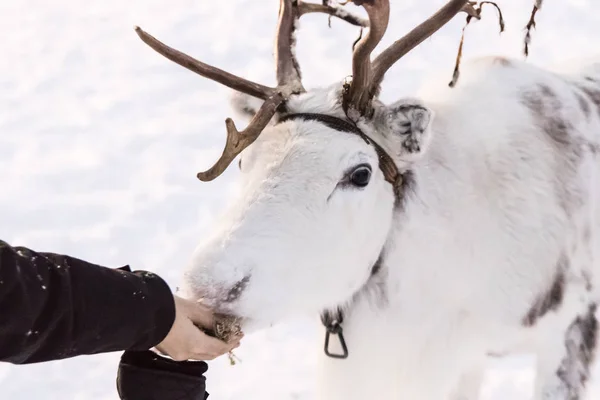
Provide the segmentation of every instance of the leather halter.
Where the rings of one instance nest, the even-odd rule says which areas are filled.
[[[320,122],[332,129],[342,132],[354,133],[360,137],[368,144],[372,145],[376,151],[379,159],[379,167],[383,174],[386,181],[390,183],[394,188],[394,192],[397,197],[397,190],[401,187],[402,177],[394,161],[382,147],[368,136],[359,128],[353,123],[348,120],[329,115],[316,113],[295,113],[282,116],[278,122],[284,122],[289,120],[298,119]]]
[[[390,155],[376,142],[369,137],[359,128],[353,123],[344,119],[324,114],[312,113],[296,113],[283,116],[278,121],[283,122],[290,120],[299,119],[320,122],[332,129],[343,132],[347,132],[355,134],[359,136],[368,144],[372,145],[375,149],[377,153],[379,161],[379,167],[383,174],[386,181],[392,184],[396,200],[400,199],[400,193],[403,181],[403,177]],[[335,358],[344,359],[348,357],[348,349],[343,334],[342,324],[344,316],[342,308],[338,307],[335,311],[326,310],[321,313],[321,321],[326,329],[326,333],[324,347],[325,354],[330,357]],[[337,354],[329,352],[329,343],[331,335],[335,335],[339,338],[342,349],[342,354]]]

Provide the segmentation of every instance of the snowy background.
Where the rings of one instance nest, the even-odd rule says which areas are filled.
[[[273,84],[272,39],[277,17],[278,0],[203,1],[199,0],[55,0],[0,0],[0,238],[12,244],[65,253],[116,268],[125,264],[158,272],[175,288],[195,244],[235,189],[236,167],[212,183],[201,183],[194,175],[212,164],[220,155],[225,137],[224,120],[230,113],[227,90],[159,56],[140,41],[132,28],[137,24],[166,43],[214,65],[269,85]],[[225,358],[213,361],[207,378],[211,399],[311,399],[314,392],[313,377],[314,357],[322,348],[322,338],[313,336],[313,321],[294,320],[248,337],[237,353],[244,361],[231,368]],[[113,353],[30,366],[0,365],[0,399],[28,399],[118,399],[114,382],[119,353]],[[534,32],[530,63],[545,65],[588,54],[597,48],[600,26],[600,4],[595,0],[547,0],[543,11],[538,14],[538,31]],[[359,30],[336,19],[329,30],[326,16],[312,14],[303,17],[297,48],[307,87],[327,84],[350,74],[350,47]],[[464,19],[461,15],[391,69],[382,95],[385,102],[412,92],[435,68],[450,77]],[[521,58],[523,30],[531,9],[531,0],[499,0],[506,18],[506,31],[500,38],[494,8],[484,8],[484,20],[468,26],[464,56],[500,54]],[[517,358],[492,364],[482,395],[485,400],[525,400],[531,395],[533,374],[529,358]],[[445,0],[392,0],[391,22],[382,46],[392,42],[439,7]],[[600,398],[599,383],[594,386],[592,398]]]

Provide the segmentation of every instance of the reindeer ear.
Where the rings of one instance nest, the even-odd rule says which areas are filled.
[[[243,118],[252,119],[262,105],[264,101],[244,93],[233,91],[230,97],[230,103],[234,111],[239,117]]]
[[[424,105],[420,100],[412,98],[406,98],[398,101],[387,107],[383,122],[387,129],[388,134],[393,146],[400,161],[409,162],[415,161],[423,155],[429,144],[431,137],[431,125],[434,115],[433,111]]]

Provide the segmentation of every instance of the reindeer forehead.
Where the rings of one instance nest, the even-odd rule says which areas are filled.
[[[378,165],[382,172],[386,181],[392,184],[396,189],[401,183],[402,177],[394,161],[386,151],[378,143],[368,136],[355,124],[347,120],[330,115],[315,113],[301,113],[297,114],[288,114],[279,118],[279,123],[298,121],[302,121],[303,125],[295,126],[295,130],[289,131],[296,133],[295,137],[300,138],[304,136],[310,135],[307,143],[318,145],[317,155],[326,151],[328,155],[332,150],[342,154],[338,161],[351,158],[358,149],[370,148],[370,152],[378,161]],[[302,136],[301,129],[310,126],[309,123],[313,123],[313,128],[317,126],[324,125],[321,129],[307,129]],[[329,143],[337,137],[341,137],[346,136],[343,141],[338,141],[334,144]],[[322,139],[318,140],[312,139],[313,132],[318,132],[316,137]],[[324,128],[326,133],[328,128],[330,135],[326,135],[320,130]],[[321,157],[321,159],[331,160],[333,157]],[[315,161],[319,161],[319,157],[315,157]],[[369,154],[363,151],[364,156]]]
[[[340,118],[345,118],[347,117],[343,109],[341,102],[343,94],[343,82],[337,82],[327,87],[310,89],[310,91],[291,96],[286,103],[286,110],[290,113],[316,113],[330,115]]]
[[[357,135],[342,129],[336,129],[320,121],[300,119],[284,120],[265,130],[261,136],[254,144],[252,153],[259,157],[277,154],[286,155],[290,158],[299,157],[304,154],[315,157],[338,160],[342,158],[351,157],[355,154],[360,153],[365,157],[377,157],[375,150],[363,139]],[[317,158],[313,158],[312,162],[318,162]]]

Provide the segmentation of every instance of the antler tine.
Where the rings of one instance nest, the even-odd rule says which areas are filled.
[[[135,30],[141,40],[154,50],[168,59],[202,76],[222,84],[230,88],[250,95],[265,100],[275,93],[275,89],[242,78],[197,60],[190,56],[166,45],[141,29],[136,25]]]
[[[277,37],[275,45],[275,52],[278,87],[282,91],[292,93],[299,93],[306,92],[301,82],[301,74],[300,67],[295,55],[295,30],[298,18],[300,17],[297,0],[280,0],[279,17],[277,29]]]
[[[198,179],[205,181],[210,181],[221,175],[230,164],[241,152],[255,141],[274,115],[284,100],[283,94],[275,93],[265,101],[259,110],[252,119],[245,130],[239,132],[231,118],[226,118],[227,137],[225,147],[221,156],[217,162],[208,170],[197,174]]]
[[[403,37],[395,42],[380,54],[373,62],[371,80],[369,84],[369,94],[375,93],[388,69],[403,56],[433,34],[452,19],[455,15],[462,11],[468,12],[467,7],[468,0],[450,0],[447,4],[440,9],[431,17],[416,27]]]
[[[135,28],[137,35],[149,46],[160,54],[180,65],[196,73],[243,93],[265,100],[261,107],[244,130],[239,132],[231,118],[226,119],[227,136],[226,143],[222,154],[218,161],[208,170],[196,174],[199,180],[210,181],[221,175],[234,159],[238,155],[255,141],[283,103],[294,93],[302,93],[306,91],[302,85],[300,68],[295,55],[295,32],[297,21],[303,13],[322,11],[360,25],[365,24],[360,19],[333,7],[327,6],[322,10],[320,6],[316,9],[307,4],[301,12],[300,0],[280,0],[279,16],[275,46],[275,55],[278,87],[273,88],[258,84],[239,77],[199,61],[187,55],[164,44],[138,27]]]
[[[279,16],[275,46],[276,72],[278,84],[249,123],[245,130],[239,133],[231,117],[225,120],[227,131],[226,144],[222,154],[218,161],[208,170],[197,174],[198,179],[205,181],[210,181],[221,175],[231,163],[241,152],[255,141],[275,114],[279,106],[293,93],[305,92],[301,82],[300,68],[294,53],[295,38],[294,37],[296,21],[299,16],[297,5],[290,0],[280,0]]]
[[[389,20],[389,0],[353,0],[355,4],[363,6],[367,12],[369,19],[369,27],[368,34],[358,42],[353,53],[352,68],[352,82],[345,94],[344,99],[344,107],[346,110],[353,109],[359,111],[361,114],[365,112],[368,106],[370,99],[368,90],[371,77],[371,65],[370,56],[372,52],[381,40],[387,28]]]
[[[369,26],[369,22],[363,18],[347,11],[338,6],[310,3],[299,0],[280,0],[279,16],[277,30],[277,39],[275,45],[275,55],[277,67],[277,74],[278,88],[285,93],[303,93],[305,90],[301,82],[302,77],[301,70],[295,54],[295,33],[297,22],[302,15],[313,13],[324,13],[341,19],[353,25],[364,27]]]
[[[331,15],[330,16],[334,16],[351,24],[356,26],[365,27],[369,27],[369,21],[357,15],[351,13],[336,5],[329,5],[312,3],[308,3],[298,0],[299,16],[310,13],[323,13]]]

